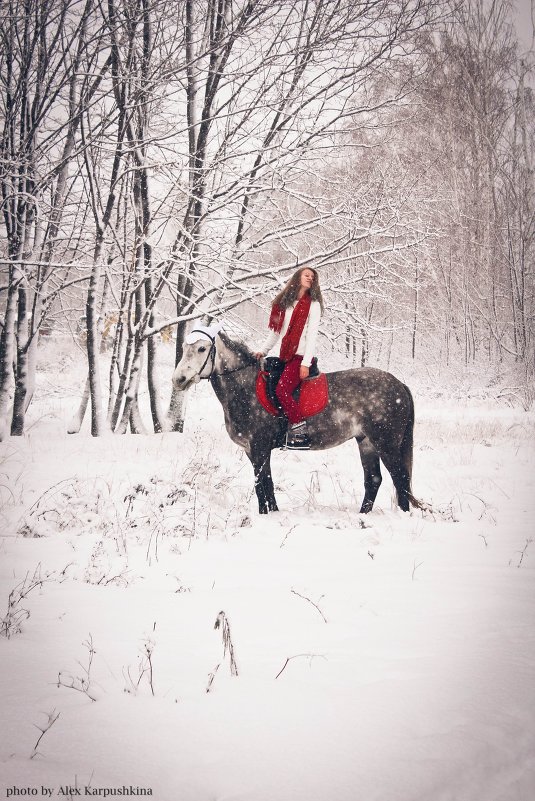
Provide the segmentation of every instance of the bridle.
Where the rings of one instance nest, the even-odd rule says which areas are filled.
[[[245,369],[254,365],[252,363],[218,373],[215,372],[215,365],[216,347],[215,343],[216,337],[211,335],[205,330],[194,329],[189,333],[199,333],[206,337],[208,337],[210,341],[210,347],[205,360],[197,375],[201,380],[204,379],[211,381],[213,377],[228,375]],[[210,360],[211,360],[211,368],[208,376],[202,376],[201,374]]]
[[[216,349],[215,344],[215,336],[212,336],[205,331],[202,331],[198,329],[194,329],[189,333],[199,333],[204,336],[209,338],[211,344],[207,355],[205,360],[197,375],[200,379],[204,378],[211,380],[212,376],[214,372],[215,364]],[[205,368],[210,358],[212,362],[210,372],[208,376],[201,376],[201,374]]]

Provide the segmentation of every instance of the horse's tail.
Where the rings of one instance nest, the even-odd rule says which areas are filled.
[[[401,444],[400,449],[400,453],[403,464],[407,472],[409,481],[409,489],[407,496],[410,503],[414,508],[423,509],[428,509],[428,505],[418,500],[412,493],[412,478],[413,456],[413,434],[415,419],[415,412],[413,396],[409,388],[405,386],[406,391],[409,399],[409,416]]]

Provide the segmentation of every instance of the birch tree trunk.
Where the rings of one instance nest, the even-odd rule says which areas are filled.
[[[10,429],[8,421],[11,403],[11,389],[13,378],[13,366],[15,358],[15,330],[17,315],[17,295],[18,291],[17,282],[14,277],[14,271],[11,267],[4,322],[0,337],[0,439],[3,440],[9,433]]]

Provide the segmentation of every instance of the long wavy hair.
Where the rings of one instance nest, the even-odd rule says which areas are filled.
[[[320,303],[322,314],[324,310],[324,305],[319,283],[319,277],[317,271],[310,267],[302,267],[295,272],[283,288],[277,295],[274,300],[272,306],[285,309],[292,305],[297,299],[300,287],[300,283],[301,275],[304,270],[310,270],[314,275],[314,280],[309,290],[310,296],[312,301],[316,301]]]

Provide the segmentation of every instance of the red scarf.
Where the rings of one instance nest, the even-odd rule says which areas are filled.
[[[297,303],[294,309],[286,332],[281,342],[280,357],[282,361],[287,362],[291,360],[296,353],[309,313],[311,302],[310,294],[307,291]],[[269,327],[278,333],[282,330],[285,313],[286,310],[277,305],[273,305],[269,322]]]

